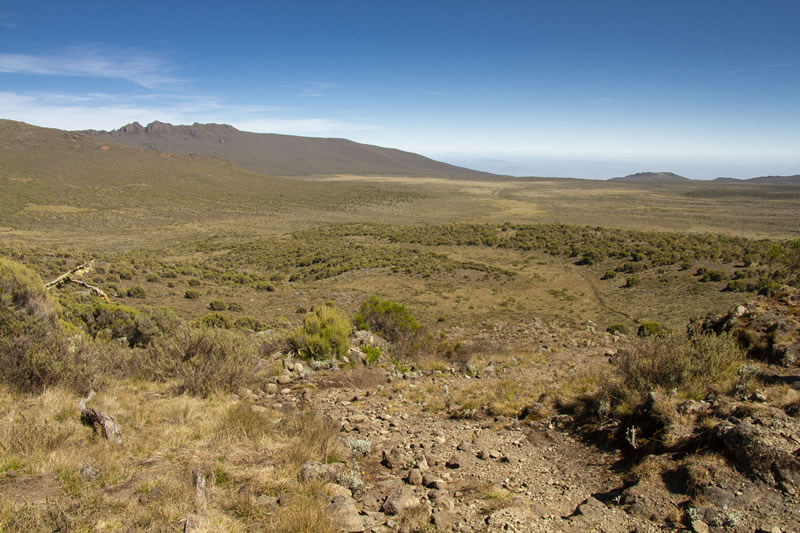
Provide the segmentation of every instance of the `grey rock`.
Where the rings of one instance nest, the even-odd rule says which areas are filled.
[[[335,497],[330,505],[327,506],[326,513],[333,521],[341,531],[351,533],[360,533],[364,531],[364,526],[353,499],[348,496],[341,495]]]
[[[608,512],[608,510],[604,504],[595,498],[590,496],[582,503],[577,507],[576,513],[586,516],[601,515]]]
[[[415,468],[410,470],[406,478],[407,482],[412,485],[416,485],[417,486],[422,485],[423,481],[423,474],[419,469]]]
[[[441,510],[443,511],[437,511],[432,514],[431,520],[435,527],[440,531],[452,531],[458,517],[454,512]]]
[[[278,392],[278,388],[277,384],[273,383],[268,383],[266,389],[266,393],[269,394],[275,394]]]
[[[460,454],[455,454],[449,458],[447,461],[445,465],[448,468],[452,469],[456,469],[460,467],[462,463],[462,461],[459,455]]]
[[[278,505],[278,498],[273,496],[265,495],[261,495],[256,498],[256,504],[259,506],[264,508],[269,511],[274,510]]]
[[[382,511],[389,515],[397,515],[407,508],[418,505],[420,502],[413,491],[406,486],[402,486],[393,490],[388,496],[382,507]]]
[[[308,461],[302,465],[298,472],[298,479],[305,482],[316,480],[323,480],[333,482],[337,476],[344,468],[344,463],[339,463],[325,464],[313,461]]]

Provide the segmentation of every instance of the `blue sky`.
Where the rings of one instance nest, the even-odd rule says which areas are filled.
[[[800,173],[800,2],[795,0],[587,1],[447,1],[193,2],[44,2],[32,1],[0,3],[0,117],[66,129],[113,129],[135,120],[145,124],[153,120],[175,123],[221,122],[251,131],[345,138],[412,151],[485,170],[523,175],[550,175],[606,178],[644,170],[668,170],[698,178]]]

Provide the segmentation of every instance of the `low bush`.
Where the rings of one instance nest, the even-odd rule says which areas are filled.
[[[223,300],[219,299],[215,299],[210,301],[208,305],[208,309],[215,311],[223,311],[227,310],[227,304]]]
[[[363,348],[364,353],[367,364],[373,364],[377,362],[380,357],[381,353],[381,349],[377,346],[365,345]]]
[[[160,337],[154,340],[144,354],[140,372],[144,378],[163,381],[177,378],[181,390],[197,395],[207,395],[214,391],[235,392],[241,387],[249,385],[258,378],[258,350],[247,334],[234,330],[182,326],[171,335]]]
[[[203,327],[227,329],[233,328],[234,324],[227,315],[219,312],[213,312],[205,315],[198,320],[198,325]]]
[[[255,332],[262,331],[267,328],[264,322],[252,317],[248,316],[239,316],[234,321],[234,327],[241,329],[250,330]]]
[[[744,355],[735,338],[725,333],[719,335],[702,333],[696,327],[688,334],[671,334],[660,336],[650,336],[642,339],[631,348],[621,351],[615,359],[614,371],[618,379],[610,386],[609,395],[616,405],[638,405],[643,401],[648,392],[655,390],[669,391],[674,389],[687,398],[702,398],[711,390],[727,390],[736,378],[738,366],[744,361]]]
[[[640,324],[637,330],[637,335],[641,337],[658,336],[664,334],[664,329],[659,322],[652,321],[648,321]]]
[[[418,351],[424,338],[423,327],[409,311],[406,306],[389,300],[383,300],[374,295],[363,301],[357,314],[354,318],[355,325],[360,329],[367,329],[376,333],[394,344],[393,350],[397,355],[410,356]]]
[[[201,295],[199,291],[194,289],[187,289],[184,294],[185,299],[196,299],[200,297]]]
[[[628,328],[622,324],[614,324],[607,327],[606,331],[611,334],[616,335],[627,335],[629,332]]]
[[[142,299],[146,297],[146,292],[144,288],[138,285],[131,287],[127,289],[126,293],[129,298],[135,298]]]
[[[632,288],[637,286],[640,285],[641,281],[637,276],[631,276],[626,279],[626,282],[624,286],[626,288]]]
[[[68,337],[57,316],[56,305],[49,297],[39,276],[22,264],[0,257],[0,380],[19,391],[40,391],[46,387],[59,384],[76,391],[84,392],[90,388],[98,385],[103,371],[101,361],[91,345],[79,336]]]
[[[352,323],[345,313],[335,305],[327,303],[319,307],[313,309],[305,315],[303,326],[297,329],[290,338],[290,345],[301,356],[316,360],[324,360],[332,358],[343,358],[347,356],[349,349],[349,338],[352,328]]]

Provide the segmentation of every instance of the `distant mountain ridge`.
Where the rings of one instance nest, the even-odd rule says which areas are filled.
[[[620,177],[612,178],[607,181],[621,181],[635,183],[649,183],[653,184],[660,183],[683,183],[691,181],[690,179],[671,172],[642,172]]]
[[[266,133],[245,132],[225,124],[208,124],[176,125],[155,121],[144,127],[136,121],[113,131],[86,130],[79,132],[102,141],[128,145],[169,153],[215,156],[228,160],[246,169],[266,174],[280,176],[328,175],[343,174],[483,178],[491,178],[495,175],[439,162],[411,152],[359,143],[345,139],[308,137]]]
[[[779,176],[763,176],[746,179],[739,179],[727,177],[720,177],[712,181],[719,182],[749,182],[769,184],[800,185],[800,174],[795,175]]]

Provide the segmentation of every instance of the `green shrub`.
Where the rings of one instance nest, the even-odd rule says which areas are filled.
[[[611,334],[616,335],[621,334],[626,336],[629,332],[628,328],[622,324],[614,324],[607,327],[606,331]]]
[[[230,302],[228,305],[227,309],[230,311],[235,312],[240,312],[244,311],[244,308],[240,303],[236,302]]]
[[[408,336],[414,335],[422,329],[422,325],[411,315],[406,306],[389,300],[383,300],[374,295],[363,301],[357,314],[354,319],[355,326],[361,329],[367,329],[376,333],[392,342],[397,342]]]
[[[367,364],[373,364],[377,362],[380,357],[381,353],[380,347],[368,345],[363,347],[364,354]]]
[[[261,331],[267,328],[264,322],[252,317],[248,316],[239,316],[234,321],[234,326],[239,329],[242,329],[254,331]]]
[[[701,398],[712,390],[721,390],[733,383],[739,366],[744,360],[744,355],[735,338],[728,334],[704,334],[695,328],[688,334],[672,334],[644,338],[631,348],[620,352],[615,361],[615,372],[618,380],[612,387],[612,398],[632,406],[643,400],[649,391],[656,390],[668,391],[675,389],[686,397]]]
[[[146,297],[146,292],[144,288],[138,285],[128,288],[126,293],[128,297],[142,299]]]
[[[255,282],[254,287],[257,291],[258,290],[270,292],[273,292],[275,289],[273,284],[265,281]]]
[[[258,353],[252,340],[244,332],[214,328],[198,328],[183,326],[170,335],[157,338],[146,351],[140,372],[142,378],[161,380],[178,379],[182,390],[197,395],[207,395],[213,391],[234,392],[243,386],[249,385],[258,379]]]
[[[658,336],[663,334],[664,330],[660,323],[653,321],[648,321],[640,324],[637,330],[637,335],[641,337]]]
[[[342,358],[347,356],[349,349],[349,336],[352,329],[352,323],[344,312],[334,305],[326,304],[318,308],[313,309],[304,316],[304,325],[296,330],[290,338],[290,345],[302,356],[317,360],[323,360],[331,358]]]
[[[626,282],[624,286],[626,288],[632,288],[638,286],[641,282],[641,280],[636,276],[631,276],[626,279]]]
[[[190,278],[187,282],[190,287],[198,287],[202,284],[201,280],[200,280],[196,278]]]
[[[56,314],[56,305],[49,297],[40,278],[29,268],[12,260],[0,257],[0,379],[8,385],[21,391],[40,391],[46,387],[59,384],[80,392],[99,386],[103,370],[100,358],[93,350],[93,346],[78,336],[68,339]]]
[[[617,274],[616,271],[612,270],[607,270],[601,278],[602,280],[606,280],[613,279],[615,278]]]
[[[743,279],[736,279],[728,282],[725,290],[729,292],[749,292],[754,290],[755,288],[752,284]]]
[[[199,291],[194,289],[187,289],[184,294],[185,299],[196,299],[200,297],[201,295]]]
[[[423,344],[425,335],[423,327],[408,310],[406,306],[389,300],[383,300],[374,295],[362,302],[358,313],[353,320],[358,329],[367,329],[376,333],[393,343],[392,351],[396,356],[409,357],[417,353]]]
[[[208,303],[208,309],[215,311],[225,311],[227,308],[227,304],[223,300],[219,299],[215,299]]]
[[[233,327],[233,323],[228,316],[220,312],[213,312],[205,315],[198,320],[198,325],[203,327],[229,329]]]

